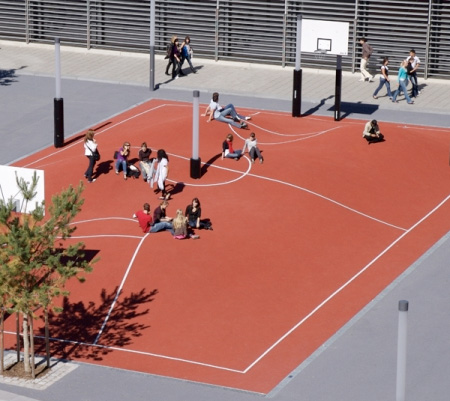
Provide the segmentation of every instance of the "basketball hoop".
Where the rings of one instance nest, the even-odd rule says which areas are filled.
[[[327,54],[327,50],[325,49],[318,49],[314,51],[314,55],[316,60],[322,60],[324,59],[326,54]]]

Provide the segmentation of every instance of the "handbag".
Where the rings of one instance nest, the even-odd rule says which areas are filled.
[[[93,154],[94,158],[95,161],[99,161],[101,157],[99,152],[98,149],[96,149]]]
[[[119,158],[118,157],[118,151],[115,151],[113,157],[115,159]]]

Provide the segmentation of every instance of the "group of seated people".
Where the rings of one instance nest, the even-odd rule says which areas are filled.
[[[145,203],[142,210],[137,211],[132,218],[137,218],[139,225],[144,233],[154,233],[162,231],[169,231],[175,239],[183,239],[187,238],[198,239],[200,237],[194,233],[194,229],[202,229],[213,230],[212,225],[209,219],[201,220],[201,208],[199,198],[194,198],[191,203],[187,206],[184,215],[182,209],[177,209],[175,218],[171,218],[166,215],[166,210],[169,204],[168,200],[163,200],[151,215],[150,203]]]
[[[143,180],[149,183],[152,189],[156,181],[157,185],[155,192],[156,193],[162,192],[160,199],[167,200],[170,198],[170,194],[166,190],[165,182],[168,176],[169,170],[169,159],[164,149],[158,149],[156,158],[150,158],[152,151],[148,146],[146,142],[143,142],[139,151],[139,163],[141,170],[140,172],[129,160],[130,152],[130,142],[125,142],[121,148],[115,152],[115,171],[118,176],[121,170],[125,181],[129,177],[137,178],[142,173]]]

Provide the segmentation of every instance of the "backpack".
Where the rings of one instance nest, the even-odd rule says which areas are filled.
[[[166,54],[165,59],[167,59],[171,56],[172,48],[172,44],[171,42],[167,45],[166,50]]]

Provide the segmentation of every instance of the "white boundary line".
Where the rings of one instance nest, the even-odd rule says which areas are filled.
[[[313,315],[326,304],[369,268],[395,245],[402,239],[431,215],[450,199],[450,195],[449,195],[426,215],[405,232],[402,234],[380,253],[371,261],[345,283],[331,294],[307,315],[282,336],[274,343],[251,364],[245,369],[245,373],[249,371],[254,366],[272,350]]]
[[[135,250],[123,278],[121,283],[118,289],[115,297],[112,303],[105,319],[93,344],[96,345],[101,336],[106,325],[108,321],[112,311],[113,310],[124,285],[127,277],[130,271],[138,252],[144,241],[148,236],[150,234],[146,233],[141,239],[136,249]]]
[[[450,199],[450,194],[425,216],[408,229],[401,228],[372,217],[324,196],[299,186],[278,180],[247,173],[251,167],[241,176],[238,179],[227,182],[230,183],[242,178],[246,175],[279,183],[293,187],[319,197],[370,219],[403,231],[403,233],[371,261],[345,283],[331,294],[308,314],[269,347],[243,371],[210,364],[157,354],[150,353],[133,350],[125,350],[122,348],[105,346],[97,344],[104,330],[113,310],[127,278],[138,252],[144,241],[148,237],[148,233],[141,237],[128,236],[126,237],[141,239],[131,259],[111,306],[93,344],[89,344],[80,342],[56,339],[52,340],[117,350],[122,351],[154,356],[160,358],[174,360],[239,373],[246,373],[250,370],[279,344],[291,334],[313,315],[363,273],[396,244],[425,220],[435,212]],[[98,133],[98,135],[139,116],[167,105],[163,104],[135,115],[106,128]],[[64,148],[24,166],[27,167],[79,144],[82,140],[81,139]],[[122,235],[99,235],[97,236],[90,236],[70,237],[73,238],[86,238],[116,236]],[[88,220],[72,223],[77,224],[97,220],[105,220],[109,218],[100,218],[96,219]],[[310,134],[312,136],[317,136],[338,128],[338,127],[318,133]],[[131,220],[131,219],[117,217],[113,219],[122,219]],[[239,171],[228,169],[226,170],[238,172]],[[221,184],[208,184],[211,186]],[[301,138],[294,141],[306,138]]]

